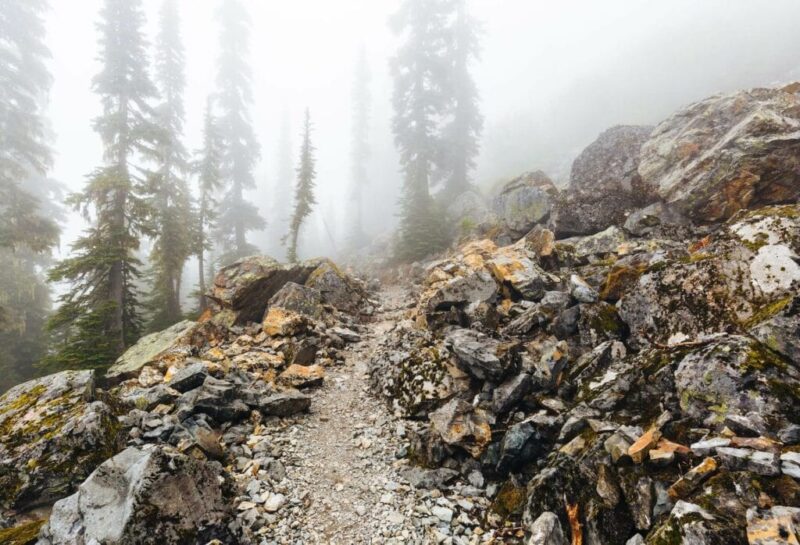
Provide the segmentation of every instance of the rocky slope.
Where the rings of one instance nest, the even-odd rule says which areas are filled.
[[[489,203],[471,192],[450,206],[468,236],[443,257],[405,269],[402,279],[389,285],[357,280],[326,259],[286,265],[265,257],[248,258],[221,271],[208,295],[213,308],[197,322],[184,322],[140,340],[102,377],[88,371],[67,371],[20,385],[0,397],[0,543],[41,545],[403,543],[573,545],[796,544],[800,538],[800,184],[796,165],[800,99],[791,89],[757,90],[710,98],[684,110],[655,128],[619,127],[606,132],[576,160],[570,187],[561,193],[541,172],[513,180]]]

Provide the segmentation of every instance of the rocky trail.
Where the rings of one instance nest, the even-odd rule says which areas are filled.
[[[286,264],[264,256],[247,257],[220,270],[207,294],[212,307],[199,318],[144,337],[105,371],[66,371],[19,384],[0,397],[0,543],[16,545],[406,545],[798,545],[800,538],[800,233],[795,139],[779,138],[784,126],[763,125],[761,111],[800,115],[800,93],[777,89],[709,99],[652,129],[619,128],[606,132],[576,160],[572,188],[561,193],[537,172],[509,182],[495,198],[492,215],[472,234],[432,260],[389,271],[377,267],[345,271],[326,258]],[[761,177],[720,177],[730,166],[729,126],[735,126],[743,165],[761,165],[763,148],[775,148]],[[699,162],[661,161],[663,151],[674,148],[679,156],[703,148],[704,171],[693,170]],[[639,202],[641,182],[664,190],[658,202]],[[597,179],[613,185],[599,188],[618,202],[592,201]],[[751,136],[770,140],[754,147]],[[740,191],[744,179],[756,189]]]
[[[466,511],[460,522],[455,520],[455,528],[461,536],[457,542],[470,543],[462,534],[471,534],[476,523],[468,514],[479,514],[481,503],[461,497],[451,500],[443,497],[440,490],[435,493],[409,485],[408,476],[406,422],[390,414],[384,401],[377,398],[371,390],[369,380],[369,362],[380,349],[380,342],[397,324],[414,300],[406,288],[391,286],[375,295],[380,303],[373,320],[363,327],[360,340],[346,349],[344,363],[327,373],[324,385],[315,392],[314,401],[308,414],[266,426],[267,431],[283,449],[286,472],[285,486],[295,497],[296,507],[266,535],[277,543],[296,544],[393,544],[451,542],[450,527],[457,511]],[[482,494],[481,489],[473,489],[472,494]],[[479,529],[476,538],[484,533]]]

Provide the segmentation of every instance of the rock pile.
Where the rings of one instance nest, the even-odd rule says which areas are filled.
[[[681,112],[655,129],[622,127],[607,132],[576,161],[568,196],[555,204],[548,220],[537,212],[533,230],[509,245],[477,239],[425,267],[412,310],[387,337],[372,362],[372,385],[398,416],[415,419],[411,451],[419,464],[451,470],[497,484],[491,507],[496,532],[523,527],[530,545],[586,543],[607,545],[685,543],[760,545],[797,542],[797,507],[800,503],[797,452],[800,448],[800,222],[795,141],[799,97],[789,90],[757,90],[712,98]],[[579,206],[579,198],[597,190],[629,199],[623,204],[594,199],[590,216]]]

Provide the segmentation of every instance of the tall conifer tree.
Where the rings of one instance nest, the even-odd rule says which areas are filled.
[[[202,149],[197,152],[197,157],[194,168],[198,178],[198,196],[195,221],[195,254],[198,259],[198,273],[199,309],[201,313],[207,309],[206,290],[206,254],[213,249],[209,234],[215,228],[217,203],[215,196],[222,184],[222,177],[221,170],[223,147],[222,137],[213,112],[213,102],[210,98],[207,103],[204,123],[203,142]]]
[[[73,256],[59,263],[51,272],[51,280],[72,282],[71,289],[60,298],[61,305],[49,324],[59,338],[56,354],[48,360],[51,365],[70,368],[105,367],[140,336],[142,325],[136,283],[140,277],[140,262],[135,256],[141,236],[151,236],[150,223],[152,211],[146,198],[147,180],[152,174],[141,167],[144,161],[156,161],[160,130],[153,122],[153,112],[149,102],[156,96],[156,89],[149,77],[147,69],[147,45],[143,35],[144,17],[141,0],[105,0],[98,23],[101,71],[93,80],[94,91],[101,97],[103,112],[93,123],[105,147],[103,164],[90,175],[83,191],[72,196],[70,200],[93,224],[73,246]]]
[[[294,209],[290,224],[290,230],[288,236],[288,242],[287,257],[290,262],[295,262],[299,259],[297,251],[299,234],[305,220],[311,213],[316,201],[314,193],[316,173],[314,153],[315,149],[311,142],[311,134],[312,128],[309,109],[306,109],[303,128],[300,158],[297,170],[297,180],[294,204]]]
[[[248,14],[241,0],[223,0],[219,13],[221,24],[221,51],[217,84],[219,89],[218,104],[220,111],[219,123],[224,142],[222,169],[224,184],[224,193],[219,206],[217,237],[223,263],[229,263],[239,258],[256,253],[258,249],[247,240],[247,232],[262,229],[267,225],[257,208],[245,199],[244,191],[256,187],[253,172],[259,158],[260,150],[250,119],[250,108],[253,101],[251,75],[247,60],[249,52],[250,27]]]
[[[157,234],[150,258],[153,269],[151,293],[148,305],[152,313],[149,329],[157,331],[172,325],[182,318],[180,297],[183,267],[192,253],[192,220],[190,197],[186,175],[188,170],[187,153],[182,141],[185,119],[183,96],[186,84],[185,77],[185,54],[180,32],[180,19],[177,0],[164,0],[160,17],[160,27],[156,42],[155,65],[156,84],[160,93],[161,103],[156,110],[156,121],[160,129],[159,142],[156,149],[158,158],[157,169],[151,177],[148,189],[150,202],[154,215],[154,226]]]
[[[448,45],[446,51],[446,56],[449,66],[448,95],[450,100],[448,118],[442,132],[444,145],[443,150],[446,176],[444,192],[445,198],[452,199],[469,189],[471,182],[471,172],[475,168],[481,134],[483,129],[483,119],[479,105],[479,95],[476,84],[470,72],[471,63],[478,58],[480,50],[477,21],[468,13],[466,0],[450,0],[451,10]]]
[[[46,65],[50,53],[45,44],[44,18],[48,5],[44,0],[33,0],[24,2],[0,2],[0,138],[0,263],[0,332],[0,392],[35,375],[34,363],[41,359],[46,349],[43,327],[51,306],[50,292],[41,271],[50,263],[49,249],[57,243],[58,228],[54,219],[60,216],[58,185],[45,177],[52,162],[44,113],[46,97],[51,85],[51,77]]]
[[[448,0],[406,0],[391,21],[394,30],[404,36],[404,42],[391,63],[394,82],[393,104],[394,108],[393,131],[404,177],[401,201],[401,217],[397,257],[407,261],[419,259],[446,247],[449,242],[445,218],[432,198],[430,188],[442,171],[442,143],[440,135],[440,124],[448,108],[447,89],[449,73],[445,52],[448,42],[447,28],[449,11]]]
[[[369,182],[367,169],[370,156],[369,133],[371,98],[369,88],[370,74],[365,49],[362,45],[359,51],[356,66],[353,88],[352,99],[353,103],[351,135],[352,185],[353,215],[353,221],[351,237],[351,245],[357,249],[366,243],[366,236],[363,223],[363,205],[364,191]]]

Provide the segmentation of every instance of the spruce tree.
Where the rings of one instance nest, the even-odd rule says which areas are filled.
[[[47,142],[43,100],[51,86],[51,77],[46,65],[50,53],[44,42],[45,33],[44,16],[48,5],[44,0],[27,0],[23,2],[0,1],[0,105],[0,248],[14,249],[26,247],[37,252],[46,251],[57,243],[58,227],[51,219],[41,213],[39,200],[30,187],[35,179],[44,177],[51,164],[51,151]]]
[[[297,168],[297,179],[293,214],[290,223],[290,230],[287,236],[288,241],[287,258],[290,262],[296,262],[298,258],[297,250],[299,234],[304,221],[311,213],[316,201],[314,194],[316,172],[315,167],[314,148],[311,142],[311,132],[312,128],[309,109],[306,109],[303,130],[299,164]]]
[[[206,253],[212,251],[212,245],[209,234],[215,226],[217,204],[215,197],[221,186],[222,181],[221,168],[223,148],[223,143],[213,111],[213,101],[209,98],[205,114],[202,150],[197,151],[197,158],[194,164],[194,169],[198,179],[198,195],[195,220],[194,247],[194,252],[198,259],[198,271],[199,277],[198,288],[199,312],[203,313],[207,309],[206,290]]]
[[[46,349],[46,338],[43,332],[44,321],[51,309],[50,292],[41,271],[49,265],[51,257],[48,250],[57,243],[59,231],[56,221],[60,216],[58,185],[45,176],[51,164],[51,156],[44,113],[46,97],[51,85],[51,77],[46,64],[50,54],[45,44],[45,29],[44,18],[48,5],[42,0],[22,2],[0,2],[0,134],[0,263],[0,346],[0,393],[15,384],[31,378],[37,374],[33,364],[42,358]]]
[[[363,223],[363,200],[365,188],[368,184],[367,164],[370,158],[369,131],[371,97],[369,90],[370,71],[367,62],[366,49],[362,46],[359,51],[356,66],[352,97],[353,104],[351,138],[352,184],[353,218],[350,244],[355,248],[361,248],[367,241]]]
[[[449,9],[448,0],[405,0],[399,11],[392,19],[393,30],[404,35],[404,42],[390,64],[394,80],[393,104],[394,108],[393,131],[404,177],[401,201],[401,217],[398,246],[396,250],[398,258],[405,261],[417,260],[446,247],[449,241],[445,216],[431,197],[430,187],[442,174],[443,169],[440,124],[447,112],[448,102],[446,93],[449,74],[448,64],[444,54],[448,41],[447,25]]]
[[[60,298],[60,307],[49,323],[58,340],[55,354],[47,361],[51,366],[72,368],[101,368],[107,366],[140,336],[142,325],[136,284],[140,277],[140,262],[135,256],[141,237],[152,235],[149,222],[153,214],[146,198],[147,180],[151,174],[141,167],[143,161],[156,161],[160,130],[153,122],[153,112],[148,102],[157,94],[148,74],[146,47],[143,31],[145,20],[140,0],[105,0],[98,23],[101,70],[93,81],[93,89],[101,98],[103,113],[93,122],[105,148],[103,164],[90,175],[83,191],[72,196],[71,201],[93,224],[73,245],[73,256],[59,263],[50,273],[51,280],[72,282],[71,289]]]
[[[257,208],[245,199],[244,192],[255,187],[253,171],[260,154],[259,147],[250,119],[250,107],[253,101],[251,75],[247,60],[249,48],[250,28],[248,13],[241,0],[223,0],[219,15],[221,26],[221,51],[217,84],[219,89],[218,100],[220,111],[220,127],[224,140],[222,168],[224,184],[224,193],[220,202],[216,238],[222,254],[220,260],[223,265],[240,258],[257,253],[258,249],[247,241],[247,232],[263,229],[266,225]]]
[[[192,218],[190,197],[186,175],[188,170],[187,153],[182,141],[185,118],[183,96],[186,84],[185,77],[185,53],[181,38],[180,23],[177,0],[164,0],[161,11],[159,32],[156,41],[155,64],[156,83],[162,102],[156,110],[156,122],[160,130],[157,152],[157,169],[150,178],[148,190],[150,204],[154,214],[154,227],[157,234],[150,256],[152,284],[148,306],[152,314],[149,325],[151,331],[161,330],[181,320],[182,316],[180,295],[183,267],[193,251],[192,240]]]
[[[477,21],[467,12],[466,0],[450,0],[452,13],[446,55],[449,66],[449,76],[447,93],[450,101],[449,106],[448,119],[443,129],[443,148],[446,176],[444,194],[445,199],[452,199],[469,189],[471,182],[471,173],[475,168],[483,126],[483,119],[479,105],[479,94],[474,80],[470,72],[471,63],[478,58],[480,49]]]

